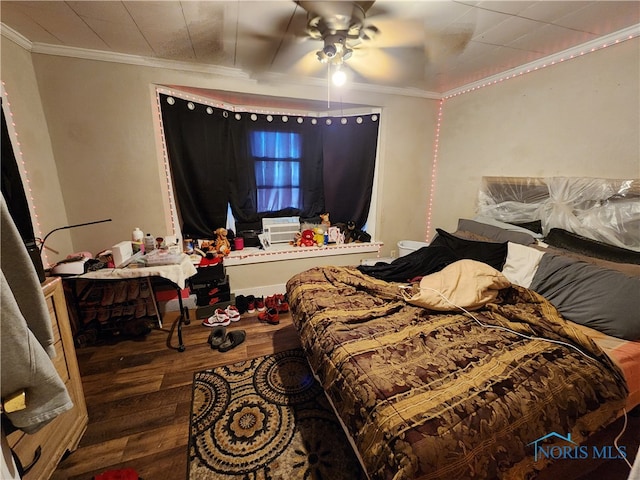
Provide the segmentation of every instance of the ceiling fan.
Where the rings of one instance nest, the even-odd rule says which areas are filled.
[[[427,68],[436,68],[438,64],[462,52],[471,38],[476,25],[470,23],[442,26],[438,17],[438,12],[434,11],[432,17],[433,25],[429,25],[429,16],[412,16],[401,9],[406,2],[346,1],[318,1],[296,0],[296,4],[307,13],[303,31],[290,31],[297,40],[322,42],[321,48],[309,51],[289,66],[289,72],[301,75],[316,75],[326,69],[336,72],[351,71],[365,80],[390,85],[416,85],[423,79]],[[412,8],[434,9],[428,1],[421,6]],[[303,23],[299,20],[293,24],[299,29]]]
[[[308,12],[306,27],[306,32],[311,39],[322,40],[324,44],[323,49],[316,51],[316,58],[322,63],[341,64],[352,56],[353,50],[347,42],[368,40],[374,37],[379,31],[373,24],[365,25],[366,13],[375,1],[334,2],[306,1],[301,0],[296,3]]]

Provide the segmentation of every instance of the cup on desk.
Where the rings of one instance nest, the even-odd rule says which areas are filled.
[[[244,246],[244,238],[242,237],[235,237],[234,240],[234,244],[235,250],[243,250]]]

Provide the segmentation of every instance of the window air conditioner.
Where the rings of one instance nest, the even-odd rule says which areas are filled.
[[[262,218],[263,232],[267,237],[270,244],[282,243],[288,243],[295,240],[295,235],[300,232],[300,226],[299,217],[282,217],[278,218]]]

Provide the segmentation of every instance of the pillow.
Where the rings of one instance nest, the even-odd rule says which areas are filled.
[[[438,311],[450,311],[457,310],[462,307],[468,310],[475,310],[496,299],[499,290],[510,286],[509,281],[497,270],[484,263],[466,259],[457,261],[447,266],[440,271],[422,278],[419,285],[419,292],[407,299],[410,304]]]
[[[605,260],[622,263],[640,264],[640,252],[635,251],[611,245],[579,235],[559,228],[552,228],[547,236],[543,241],[552,246],[565,249],[574,252]]]
[[[531,234],[518,231],[507,230],[497,226],[485,223],[467,219],[459,219],[458,224],[458,230],[460,230],[474,233],[490,239],[497,242],[511,242],[526,245],[536,244],[536,240]]]
[[[559,255],[546,253],[542,258],[532,281],[530,288],[543,296],[552,303],[565,318],[572,321],[600,331],[608,335],[629,340],[640,340],[640,278],[628,276],[620,272]]]
[[[513,284],[519,285],[528,289],[538,268],[540,262],[545,253],[535,248],[509,242],[508,245],[508,251],[505,264],[502,270],[503,275]]]
[[[472,220],[482,223],[495,226],[509,231],[525,233],[536,238],[543,238],[543,235],[541,233],[537,233],[532,230],[510,223],[503,222],[499,220],[490,217],[484,216],[477,216]]]
[[[629,276],[640,277],[640,264],[634,264],[614,262],[585,255],[580,254],[556,247],[548,246],[544,247],[540,244],[529,248],[541,249],[544,253],[551,253],[564,256],[596,265],[603,268],[619,271]]]
[[[497,270],[501,270],[506,259],[507,251],[507,242],[501,243],[477,241],[464,239],[451,234],[441,229],[436,229],[438,235],[431,241],[430,246],[441,246],[445,247],[452,252],[456,259],[470,259],[485,263]]]
[[[540,236],[535,238],[541,238],[543,235],[542,223],[541,220],[532,220],[534,221],[522,222],[507,222],[508,224],[520,227],[539,235]]]

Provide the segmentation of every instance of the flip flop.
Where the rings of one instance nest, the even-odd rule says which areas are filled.
[[[220,352],[225,352],[234,348],[245,340],[246,334],[244,330],[235,330],[228,332],[225,340],[218,348]]]

